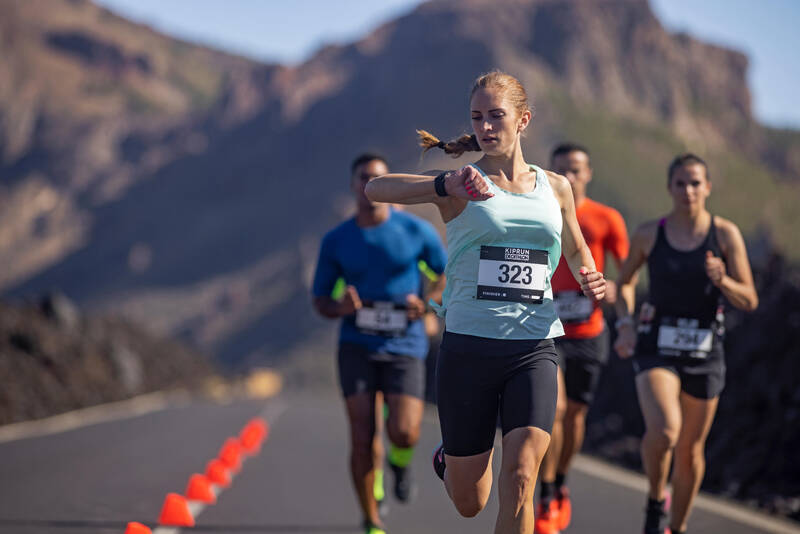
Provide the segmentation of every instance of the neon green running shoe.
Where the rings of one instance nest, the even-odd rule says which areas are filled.
[[[376,469],[375,472],[373,492],[377,505],[380,518],[384,518],[388,515],[389,507],[387,500],[385,498],[383,469]]]
[[[365,520],[364,525],[364,534],[386,534],[384,529],[374,524],[367,520]]]

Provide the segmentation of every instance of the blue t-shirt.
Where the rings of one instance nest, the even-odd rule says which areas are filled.
[[[378,226],[362,228],[357,225],[355,217],[347,220],[326,234],[322,242],[313,287],[313,296],[329,296],[338,278],[343,277],[347,284],[355,287],[362,301],[379,301],[405,304],[407,294],[421,295],[422,285],[421,274],[418,267],[419,260],[424,260],[433,271],[442,274],[446,263],[446,254],[438,234],[431,224],[409,213],[391,210],[389,218]],[[354,316],[343,317],[340,333],[340,343],[347,342],[364,346],[371,352],[389,353],[424,358],[429,348],[422,320],[411,321],[403,334],[396,337],[389,337],[364,333],[356,328]]]

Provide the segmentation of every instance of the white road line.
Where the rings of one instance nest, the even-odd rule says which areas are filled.
[[[271,399],[271,402],[268,402],[262,410],[256,417],[259,417],[267,421],[270,426],[281,417],[288,407],[287,403],[280,395]]]
[[[8,442],[33,437],[43,436],[110,421],[127,419],[162,410],[171,406],[179,406],[189,402],[190,396],[188,392],[180,390],[166,392],[160,391],[131,398],[126,400],[80,409],[41,419],[16,423],[0,426],[0,443]]]
[[[707,494],[698,494],[694,506],[749,526],[755,527],[776,534],[800,534],[800,528],[788,520],[784,520],[773,517],[742,504],[738,505],[717,497],[713,497]],[[648,489],[648,483],[644,476],[629,471],[583,455],[577,455],[573,462],[574,468],[588,475],[614,483],[618,485],[646,493]]]
[[[270,400],[256,417],[264,418],[270,426],[270,431],[274,424],[289,406],[280,396],[270,399]],[[188,504],[192,517],[196,520],[199,515],[203,512],[208,505],[205,503],[189,500]],[[180,534],[182,529],[175,527],[163,527],[159,526],[152,530],[152,534]],[[217,496],[224,490],[214,485],[212,489]],[[242,462],[242,470],[245,464],[250,458],[245,456]],[[233,474],[230,482],[234,481]],[[267,438],[266,443],[270,440]]]

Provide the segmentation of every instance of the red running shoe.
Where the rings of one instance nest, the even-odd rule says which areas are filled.
[[[552,499],[546,509],[541,502],[537,507],[535,518],[534,534],[558,534],[560,530],[558,526],[559,522],[559,513],[558,504],[555,499]]]
[[[558,521],[557,526],[559,531],[565,530],[569,525],[571,521],[571,502],[569,489],[565,486],[561,486],[556,492],[555,502],[558,504]]]

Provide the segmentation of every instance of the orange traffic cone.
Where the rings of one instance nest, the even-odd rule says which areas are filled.
[[[210,504],[216,504],[216,496],[212,489],[211,483],[206,476],[199,474],[195,474],[190,477],[185,494],[187,499],[199,501]]]
[[[159,524],[167,526],[180,526],[193,527],[195,522],[189,509],[187,500],[181,495],[174,493],[169,493],[166,497],[159,518]]]
[[[253,455],[258,452],[267,433],[266,423],[261,419],[257,418],[250,421],[242,430],[239,437],[242,448],[248,454]]]
[[[217,459],[213,459],[208,463],[205,474],[209,481],[221,487],[229,487],[231,483],[231,479],[228,468],[224,463]]]
[[[136,522],[129,522],[126,529],[125,534],[152,534],[151,529],[144,525],[140,523]]]
[[[218,455],[218,459],[224,463],[228,469],[235,473],[239,472],[241,468],[241,447],[238,440],[235,438],[228,438],[225,442]]]
[[[257,455],[260,451],[261,445],[261,440],[259,440],[257,436],[250,434],[245,434],[240,436],[241,447],[244,453],[245,453],[249,456],[253,456]]]

